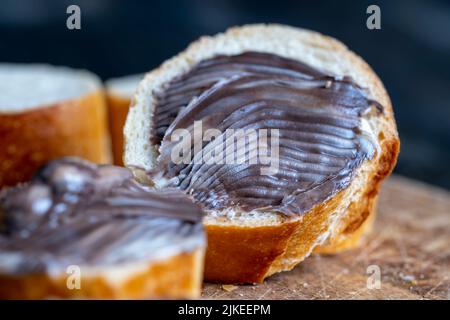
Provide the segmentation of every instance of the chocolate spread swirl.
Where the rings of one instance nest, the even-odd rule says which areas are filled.
[[[64,158],[50,163],[41,170],[30,183],[6,191],[0,199],[0,273],[17,273],[64,272],[69,265],[90,266],[106,266],[143,261],[194,249],[204,243],[201,221],[202,211],[189,197],[177,190],[153,191],[137,183],[128,169],[106,165],[101,166],[74,158]]]
[[[304,213],[348,186],[356,170],[364,160],[371,159],[376,151],[376,144],[362,128],[362,115],[374,106],[380,113],[382,109],[380,104],[368,98],[365,90],[354,83],[350,78],[331,76],[300,62],[267,53],[246,52],[234,56],[216,56],[200,62],[183,75],[172,80],[158,93],[151,135],[152,143],[161,145],[158,162],[152,174],[165,177],[171,186],[185,190],[207,209],[215,210],[236,207],[249,211],[255,209],[271,210],[289,215]],[[175,130],[183,128],[191,130],[195,121],[202,121],[203,129],[214,128],[224,132],[228,129],[277,129],[279,133],[279,171],[271,175],[260,175],[261,164],[237,164],[175,163],[170,159],[174,146],[171,137]],[[202,150],[213,147],[214,141],[207,141],[202,144]],[[196,155],[193,147],[191,152]]]

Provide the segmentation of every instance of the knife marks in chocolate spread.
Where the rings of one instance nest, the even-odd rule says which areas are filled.
[[[361,162],[372,158],[376,148],[375,143],[361,129],[361,115],[373,106],[380,108],[379,104],[367,98],[366,92],[346,77],[340,78],[330,76],[299,62],[267,53],[248,52],[235,56],[218,56],[200,62],[188,72],[170,82],[158,93],[153,126],[152,143],[162,143],[156,171],[162,172],[164,176],[172,181],[172,185],[190,193],[208,209],[224,209],[235,205],[247,210],[264,208],[287,214],[302,214],[347,187]],[[201,121],[208,128],[216,128],[223,132],[229,129],[278,129],[280,134],[279,149],[279,171],[270,176],[260,175],[259,164],[228,165],[224,164],[175,164],[170,160],[171,134],[178,128],[192,128],[194,121]],[[206,142],[203,147],[207,147],[215,142]]]

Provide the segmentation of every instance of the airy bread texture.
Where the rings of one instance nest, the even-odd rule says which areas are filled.
[[[101,86],[100,78],[89,72],[84,70],[76,70],[65,67],[60,67],[41,64],[22,64],[0,63],[0,111],[5,113],[10,112],[18,112],[53,104],[65,100],[78,98],[99,89]]]
[[[173,78],[187,72],[196,63],[219,54],[234,55],[249,51],[261,51],[300,61],[324,72],[338,76],[350,76],[359,85],[369,91],[369,98],[376,100],[384,107],[383,115],[364,114],[363,124],[378,144],[377,156],[359,166],[351,185],[327,201],[316,206],[306,214],[288,218],[284,215],[257,210],[243,212],[232,209],[220,212],[209,211],[204,221],[208,238],[205,268],[205,280],[226,283],[256,283],[277,272],[291,269],[314,251],[331,253],[357,245],[364,230],[370,229],[370,222],[373,218],[375,205],[380,183],[393,169],[399,150],[399,140],[390,99],[380,80],[368,65],[339,41],[315,32],[279,25],[249,25],[234,28],[213,37],[203,37],[189,46],[186,50],[164,63],[157,69],[149,73],[141,83],[132,103],[125,127],[125,165],[132,169],[139,180],[158,185],[158,181],[149,181],[145,172],[153,167],[158,157],[158,146],[152,145],[150,141],[152,118],[155,106],[155,93]]]
[[[123,147],[124,143],[123,134],[123,129],[129,109],[131,99],[139,83],[145,75],[139,73],[138,75],[134,75],[111,79],[106,82],[106,94],[108,105],[109,123],[114,163],[116,165],[123,166]]]
[[[24,276],[0,276],[0,299],[36,299],[59,298],[79,298],[112,299],[184,298],[195,298],[200,295],[204,258],[204,249],[200,248],[190,252],[181,253],[158,261],[98,269],[81,268],[80,287],[74,287],[75,282],[70,278],[70,274],[55,275],[39,274]]]
[[[102,87],[99,78],[92,73],[67,68],[42,65],[0,64],[0,144],[3,150],[0,154],[0,188],[28,180],[37,168],[50,160],[64,156],[78,156],[99,163],[108,163],[111,159],[106,119],[106,110]]]

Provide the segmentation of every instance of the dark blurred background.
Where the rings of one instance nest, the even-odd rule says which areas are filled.
[[[384,82],[393,102],[402,143],[400,156],[396,172],[450,189],[450,2],[441,0],[334,1],[262,1],[201,0],[177,1],[171,0],[157,1],[81,0],[0,0],[0,62],[42,62],[88,69],[100,75],[103,79],[148,71],[186,47],[192,41],[204,34],[214,34],[234,25],[259,22],[276,22],[316,30],[339,39],[364,58],[375,70]],[[72,3],[81,7],[81,30],[67,30],[66,25],[66,7]],[[366,9],[371,3],[381,7],[381,30],[367,30],[366,25]]]

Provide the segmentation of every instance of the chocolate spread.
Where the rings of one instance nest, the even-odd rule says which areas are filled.
[[[161,144],[157,166],[150,174],[165,177],[171,186],[185,190],[207,209],[218,210],[237,206],[244,210],[265,209],[290,215],[304,213],[347,187],[354,176],[356,170],[364,160],[372,159],[376,151],[376,142],[362,128],[362,115],[373,107],[382,113],[381,104],[368,98],[366,91],[357,85],[348,77],[337,77],[319,71],[303,63],[268,53],[254,52],[245,52],[238,55],[228,56],[220,55],[201,61],[184,74],[167,83],[157,95],[151,138],[153,144]],[[260,172],[261,164],[191,163],[174,163],[171,158],[174,144],[170,138],[177,129],[185,128],[191,132],[196,121],[201,121],[204,129],[215,128],[224,133],[228,129],[277,129],[279,133],[279,167],[276,173],[264,176]],[[213,148],[214,141],[202,141],[202,149]],[[196,150],[192,148],[192,156],[196,157]]]
[[[38,273],[47,272],[64,273],[66,268],[71,265],[88,266],[106,266],[143,261],[191,250],[203,244],[203,234],[201,222],[202,214],[201,210],[188,196],[177,190],[164,190],[155,192],[137,183],[128,169],[106,165],[99,166],[76,158],[64,158],[50,163],[41,170],[30,183],[6,191],[0,198],[0,273]]]

